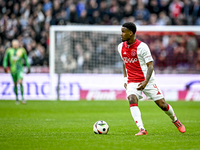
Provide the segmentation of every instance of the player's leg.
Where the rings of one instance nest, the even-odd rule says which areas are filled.
[[[20,90],[22,99],[22,103],[25,104],[26,104],[26,102],[24,98],[24,94],[23,83],[23,71],[20,71],[18,74],[18,81],[20,85]]]
[[[154,102],[169,116],[174,124],[178,129],[179,131],[183,133],[185,132],[185,129],[184,125],[179,121],[181,120],[178,120],[171,105],[167,103],[166,102],[164,98],[161,98],[163,99],[157,100]]]
[[[17,85],[17,81],[15,81],[14,84],[14,92],[16,96],[16,104],[19,104],[18,93]]]
[[[138,91],[136,90],[137,84],[128,84],[127,87],[127,92],[126,90],[128,98],[129,101],[131,114],[136,124],[140,131],[135,135],[147,135],[147,133],[145,129],[142,121],[141,114],[140,110],[138,106],[138,100],[141,95],[141,91]]]
[[[170,106],[172,105],[167,104],[165,100],[164,99],[163,97],[162,99],[158,100],[155,101],[156,104],[170,117],[173,122],[174,122],[178,119],[177,118],[172,107]]]
[[[172,105],[167,104],[161,91],[159,87],[154,83],[149,83],[145,88],[143,91],[146,96],[151,99],[154,100],[155,103],[170,117],[172,121],[177,127],[179,131],[183,133],[184,131],[185,133],[185,127],[180,122],[177,118],[172,107],[170,106]]]
[[[26,102],[24,98],[24,94],[23,85],[23,81],[24,80],[20,79],[18,81],[20,85],[20,90],[22,99],[22,103],[25,104]]]
[[[14,92],[16,96],[16,104],[19,104],[18,95],[17,82],[17,75],[15,73],[11,73],[14,84]]]

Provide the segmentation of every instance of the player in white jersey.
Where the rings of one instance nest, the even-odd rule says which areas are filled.
[[[141,113],[138,107],[138,101],[142,96],[142,91],[146,95],[148,99],[152,99],[171,119],[174,124],[180,132],[184,133],[185,129],[184,125],[178,120],[174,112],[172,107],[168,104],[166,102],[160,89],[157,85],[154,77],[153,60],[149,47],[144,43],[135,38],[136,28],[135,24],[131,22],[127,22],[122,25],[121,32],[121,38],[123,42],[118,45],[118,50],[121,57],[124,63],[123,62],[124,85],[127,95],[127,99],[129,100],[131,113],[134,120],[138,128],[139,128],[139,132],[134,135],[146,135],[148,134],[144,127],[141,117]]]

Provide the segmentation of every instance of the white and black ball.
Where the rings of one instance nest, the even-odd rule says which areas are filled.
[[[93,126],[93,130],[95,134],[107,134],[109,130],[109,126],[108,125],[105,121],[101,120],[99,121],[97,121]]]

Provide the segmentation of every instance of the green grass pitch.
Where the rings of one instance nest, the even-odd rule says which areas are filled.
[[[134,123],[130,113],[129,105],[127,101],[58,101],[27,101],[27,105],[15,105],[15,101],[0,101],[0,150],[5,150],[10,149],[17,150],[40,149],[45,150],[54,149],[58,150],[62,149],[71,150],[97,150],[101,149],[110,150],[132,150],[200,150],[200,102],[169,102],[173,107],[177,116],[186,127],[186,132],[183,134],[178,131],[166,114],[162,111],[151,101],[142,101],[138,103],[141,111],[144,125],[149,135],[145,136],[135,136],[134,134],[138,132],[138,129]],[[109,125],[110,129],[107,135],[97,135],[93,133],[93,124],[99,120],[105,120]]]

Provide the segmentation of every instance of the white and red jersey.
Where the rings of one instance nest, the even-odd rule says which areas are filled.
[[[134,43],[131,45],[127,45],[127,43],[126,41],[119,44],[118,47],[118,51],[121,57],[124,62],[128,78],[128,83],[134,82],[132,83],[138,83],[144,81],[148,70],[146,63],[153,61],[149,47],[143,42],[140,41],[136,39]],[[154,80],[154,70],[149,81],[150,82]]]

